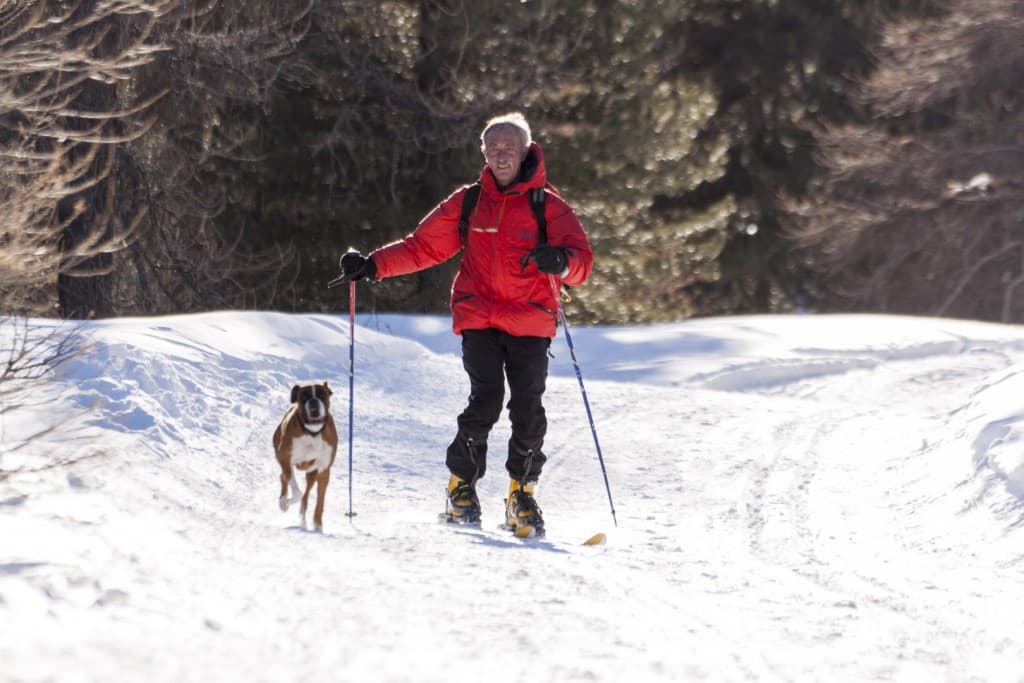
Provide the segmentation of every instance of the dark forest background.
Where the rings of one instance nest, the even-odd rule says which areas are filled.
[[[4,314],[77,318],[233,309],[336,312],[348,305],[342,292],[325,287],[346,247],[368,250],[406,234],[442,197],[480,173],[479,130],[488,116],[516,109],[525,112],[546,155],[550,179],[580,215],[597,253],[593,279],[575,291],[570,316],[583,323],[622,323],[753,312],[862,311],[941,315],[1024,323],[1024,148],[1024,6],[1017,0],[583,0],[579,2],[416,0],[361,2],[346,0],[0,0],[0,298]],[[434,269],[360,289],[360,309],[445,312],[455,261]]]

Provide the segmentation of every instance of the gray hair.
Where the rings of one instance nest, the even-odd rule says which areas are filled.
[[[531,144],[532,140],[530,127],[523,114],[518,112],[513,112],[493,117],[488,120],[480,136],[482,150],[485,145],[485,140],[488,133],[495,129],[502,128],[514,128],[519,132],[524,144],[524,148],[528,148]]]

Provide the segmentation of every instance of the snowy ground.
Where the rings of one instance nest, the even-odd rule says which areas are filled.
[[[90,322],[91,348],[29,393],[5,397],[0,422],[0,681],[13,681],[684,681],[1024,681],[1024,328],[945,320],[858,316],[741,317],[645,327],[573,329],[618,516],[615,528],[580,393],[562,337],[555,344],[548,400],[550,460],[538,492],[549,528],[548,542],[520,542],[497,531],[507,480],[502,470],[506,420],[493,432],[489,475],[480,484],[485,523],[478,532],[438,524],[447,476],[442,456],[467,392],[455,338],[443,317],[361,316],[357,328],[352,521],[348,510],[348,317],[216,312],[204,315]],[[295,380],[326,377],[335,389],[333,409],[343,440],[328,496],[323,535],[302,530],[296,511],[279,512],[271,436]],[[576,544],[595,531],[608,532],[608,544],[591,549]]]

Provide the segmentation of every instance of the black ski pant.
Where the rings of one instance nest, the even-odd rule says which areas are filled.
[[[548,371],[548,352],[551,340],[545,337],[515,336],[493,328],[462,331],[463,364],[470,381],[470,394],[466,408],[458,417],[458,433],[448,448],[446,462],[450,472],[473,483],[485,474],[488,435],[500,416],[507,378],[510,397],[507,405],[511,426],[506,469],[512,478],[522,481],[537,481],[546,459],[541,449],[547,426],[542,400]]]

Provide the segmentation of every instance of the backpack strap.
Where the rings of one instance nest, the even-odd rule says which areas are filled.
[[[466,187],[462,200],[461,211],[458,227],[461,246],[462,245],[464,249],[467,242],[470,216],[478,202],[481,189],[481,182],[476,182]]]
[[[461,245],[466,246],[469,227],[469,218],[477,204],[482,187],[480,181],[467,186],[462,199],[461,211],[458,226]],[[547,223],[545,213],[547,190],[543,187],[530,189],[528,197],[538,228],[538,244],[547,244]]]
[[[534,214],[538,229],[538,244],[542,245],[547,243],[547,225],[545,213],[545,206],[547,191],[543,186],[539,188],[534,188],[529,191],[529,201]]]
[[[538,228],[538,245],[543,245],[547,244],[547,224],[545,212],[545,204],[548,191],[546,187],[530,189],[529,196],[530,205],[533,211]],[[562,290],[561,295],[564,301],[569,301],[568,294],[568,290],[572,288],[562,282]]]

